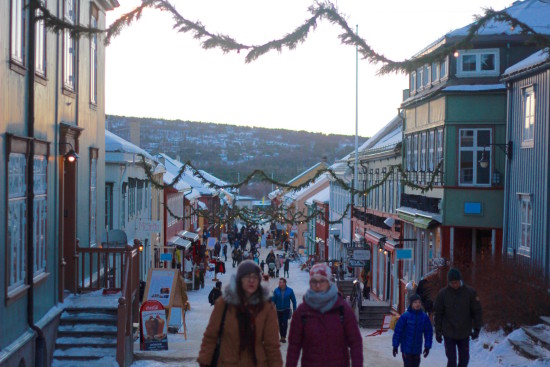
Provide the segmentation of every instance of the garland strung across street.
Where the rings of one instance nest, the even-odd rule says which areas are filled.
[[[425,185],[420,185],[409,180],[407,173],[402,169],[401,165],[391,165],[380,181],[362,190],[355,189],[340,177],[330,168],[320,170],[311,178],[299,185],[293,185],[275,180],[261,170],[255,170],[239,183],[221,185],[208,179],[189,161],[182,165],[174,179],[170,182],[165,184],[157,182],[153,176],[152,168],[146,161],[144,156],[140,154],[145,173],[152,185],[159,189],[172,188],[186,172],[200,179],[201,183],[215,189],[222,189],[237,190],[248,184],[257,177],[262,181],[267,181],[281,188],[287,188],[286,193],[299,191],[311,185],[322,175],[327,175],[342,188],[354,195],[367,195],[373,190],[382,185],[395,173],[399,173],[401,184],[423,192],[433,189],[436,178],[442,174],[443,159],[441,160],[435,169],[429,182]],[[206,218],[212,223],[218,223],[226,225],[238,218],[248,224],[254,224],[260,222],[275,222],[289,224],[299,224],[308,222],[316,218],[320,215],[324,215],[323,211],[316,208],[306,215],[301,211],[296,211],[294,207],[289,207],[284,205],[262,209],[258,208],[254,210],[224,205],[217,211],[213,211],[190,207],[190,215],[178,216],[164,203],[166,209],[170,216],[178,220],[189,219],[198,215]],[[328,222],[328,224],[340,223],[351,208],[352,204],[348,204],[340,218]]]
[[[142,4],[119,18],[104,30],[70,23],[56,17],[42,4],[41,0],[30,0],[31,10],[38,9],[42,13],[35,19],[43,20],[46,27],[57,32],[67,29],[71,31],[71,36],[77,38],[83,35],[89,36],[100,33],[105,33],[105,44],[109,44],[112,38],[120,34],[124,28],[139,20],[144,9],[151,8],[170,13],[174,22],[173,28],[178,32],[185,33],[191,32],[194,38],[200,41],[204,49],[220,49],[225,53],[244,50],[248,51],[244,61],[248,63],[271,51],[275,50],[280,52],[283,48],[294,49],[301,43],[305,42],[310,32],[316,28],[318,21],[324,19],[342,28],[343,32],[338,36],[343,44],[357,47],[361,57],[371,63],[384,65],[378,70],[378,74],[399,73],[407,73],[427,64],[440,61],[458,49],[466,49],[470,47],[472,42],[477,36],[477,32],[493,20],[510,24],[511,29],[521,29],[520,33],[531,36],[530,42],[542,49],[550,46],[550,37],[540,34],[526,24],[511,16],[503,10],[497,11],[489,8],[484,10],[484,15],[476,15],[467,35],[457,43],[444,45],[434,52],[401,61],[394,61],[377,52],[362,38],[358,36],[348,24],[335,5],[327,1],[322,3],[318,2],[311,6],[309,10],[312,16],[292,32],[282,38],[270,41],[261,45],[249,45],[241,43],[227,35],[210,33],[200,21],[193,22],[184,17],[168,0],[143,0]]]

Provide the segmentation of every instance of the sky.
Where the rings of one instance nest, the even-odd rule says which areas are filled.
[[[249,64],[245,63],[246,52],[225,54],[219,49],[205,50],[191,34],[178,33],[172,28],[173,22],[169,15],[154,9],[147,9],[140,20],[125,29],[108,47],[106,53],[106,114],[185,120],[337,134],[354,135],[357,121],[359,135],[365,137],[373,135],[397,114],[404,89],[408,88],[408,77],[402,74],[379,76],[375,73],[382,65],[372,65],[368,61],[359,59],[357,71],[355,46],[342,45],[338,38],[341,28],[322,19],[308,38],[294,50],[272,51]],[[352,28],[358,27],[358,33],[377,52],[395,60],[410,58],[426,46],[451,30],[465,26],[472,22],[474,15],[482,15],[485,8],[500,10],[510,5],[513,0],[389,0],[383,1],[361,0],[332,0]],[[179,12],[189,20],[199,21],[211,32],[230,36],[240,43],[257,45],[281,38],[293,31],[312,15],[307,8],[313,4],[313,0],[280,0],[276,1],[254,0],[171,0]],[[106,14],[108,24],[139,4],[140,0],[119,0],[121,7]]]

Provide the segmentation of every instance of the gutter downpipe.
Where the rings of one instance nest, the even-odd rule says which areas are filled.
[[[35,366],[40,367],[45,365],[44,355],[45,349],[45,337],[42,329],[35,324],[34,317],[34,243],[33,223],[34,205],[34,145],[35,131],[34,127],[35,123],[35,95],[34,91],[35,77],[35,64],[36,14],[35,12],[37,7],[36,0],[31,0],[28,7],[29,19],[28,66],[28,80],[27,90],[28,94],[27,105],[27,134],[31,140],[29,147],[29,151],[27,165],[27,211],[26,216],[27,226],[26,230],[27,240],[27,281],[29,288],[27,299],[27,321],[30,327],[37,335],[35,347]]]
[[[504,198],[504,209],[503,228],[503,232],[506,231],[506,233],[503,233],[501,246],[502,257],[506,256],[507,252],[507,240],[508,236],[507,229],[509,217],[509,200],[510,184],[509,180],[510,168],[510,162],[507,158],[505,161],[505,173],[504,177],[505,181]],[[507,95],[507,103],[506,130],[506,141],[510,141],[511,135],[511,124],[509,123],[512,116],[512,111],[511,113],[512,105],[511,103],[512,99],[512,83],[508,80],[506,85]]]

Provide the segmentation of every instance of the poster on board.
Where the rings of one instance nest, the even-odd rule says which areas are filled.
[[[158,300],[165,308],[169,308],[171,305],[172,294],[177,276],[177,269],[150,269],[150,273],[148,277],[146,297],[147,300]]]
[[[168,350],[167,326],[166,313],[161,303],[155,300],[150,300],[143,303],[140,309],[140,350]]]

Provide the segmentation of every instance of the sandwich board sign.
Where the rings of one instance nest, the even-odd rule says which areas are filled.
[[[154,300],[150,300],[143,303],[140,309],[140,350],[168,350],[167,325],[166,314],[163,305],[158,301]]]
[[[166,311],[166,321],[169,325],[171,311],[173,307],[184,309],[182,294],[184,287],[182,279],[179,275],[178,269],[150,268],[148,274],[145,291],[144,292],[144,302],[151,300],[158,301],[163,306]],[[185,320],[184,315],[182,315],[184,325],[185,327]]]

